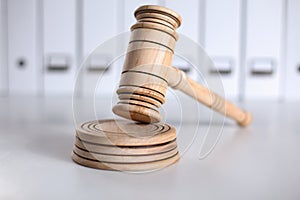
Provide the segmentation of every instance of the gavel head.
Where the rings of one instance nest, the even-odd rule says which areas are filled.
[[[161,121],[161,116],[159,112],[159,108],[165,101],[165,96],[168,84],[167,71],[168,67],[171,67],[174,53],[175,44],[178,38],[178,36],[175,30],[181,25],[181,18],[176,12],[160,6],[148,5],[150,6],[142,6],[137,9],[134,14],[137,21],[131,28],[131,35],[122,71],[121,78],[117,92],[120,101],[113,107],[113,112],[122,117],[133,120],[146,123],[153,123]]]

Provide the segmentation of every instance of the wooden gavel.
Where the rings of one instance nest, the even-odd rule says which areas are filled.
[[[113,107],[113,112],[122,117],[133,120],[146,123],[155,123],[161,121],[161,116],[158,109],[165,101],[165,96],[168,85],[181,91],[194,98],[208,107],[237,121],[240,126],[246,126],[250,124],[252,118],[250,113],[242,110],[220,96],[214,93],[207,88],[187,77],[184,72],[172,66],[175,44],[178,39],[178,36],[175,30],[179,27],[182,21],[180,15],[173,11],[160,6],[149,5],[139,7],[134,14],[138,22],[131,27],[131,35],[124,64],[120,82],[117,92],[120,101]]]

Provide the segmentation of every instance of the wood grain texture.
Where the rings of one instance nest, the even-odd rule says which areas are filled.
[[[145,5],[140,7],[135,11],[134,15],[137,19],[141,19],[138,17],[145,13],[148,14],[156,14],[158,15],[154,18],[159,18],[167,22],[174,22],[170,24],[172,24],[174,28],[178,28],[181,24],[182,23],[182,19],[180,15],[174,11],[164,7],[155,5]],[[169,18],[165,18],[166,15]]]
[[[165,124],[143,124],[125,120],[111,120],[97,120],[80,124],[76,130],[76,137],[72,157],[74,161],[82,165],[95,168],[111,170],[128,171],[136,171],[153,170],[167,166],[177,161],[179,157],[176,140],[176,130],[172,126]]]
[[[206,106],[236,121],[242,127],[249,125],[252,121],[252,117],[250,113],[241,109],[222,97],[200,84],[188,78],[185,73],[172,66],[172,62],[174,53],[175,45],[178,38],[176,30],[180,25],[182,21],[180,15],[169,9],[158,6],[142,6],[135,11],[135,16],[137,21],[131,28],[131,35],[123,67],[119,88],[117,91],[120,101],[113,108],[113,112],[118,115],[125,118],[146,123],[156,123],[161,121],[162,117],[159,112],[159,108],[165,101],[165,96],[168,86],[180,90]]]
[[[176,132],[175,128],[167,124],[145,124],[124,120],[99,120],[97,121],[87,122],[82,124],[77,127],[76,132],[76,136],[82,140],[93,143],[112,145],[121,146],[146,146],[160,144],[172,141],[176,138]]]
[[[175,149],[177,147],[177,143],[176,140],[156,145],[148,146],[132,146],[126,147],[128,146],[124,146],[118,147],[120,146],[105,145],[94,143],[83,141],[76,137],[75,142],[75,146],[76,146],[82,149],[85,149],[90,152],[102,153],[106,154],[119,155],[144,155],[155,154],[164,153],[171,150]]]
[[[76,154],[82,157],[90,159],[97,160],[101,162],[106,162],[125,163],[134,163],[145,162],[149,162],[166,159],[173,156],[178,153],[178,149],[176,148],[173,149],[166,152],[159,153],[157,154],[137,155],[117,155],[107,154],[95,152],[91,152],[85,149],[82,149],[76,146],[75,146],[73,150]]]
[[[171,28],[175,27],[176,29],[178,26],[178,21],[175,20],[167,16],[165,16],[161,14],[156,13],[152,13],[148,12],[149,13],[143,12],[145,13],[140,13],[137,15],[136,16],[137,21],[142,22],[149,22],[163,24],[168,27]]]
[[[167,77],[167,73],[162,72],[160,66],[171,66],[174,54],[175,45],[178,38],[176,30],[181,24],[181,17],[175,12],[163,7],[157,6],[142,6],[135,11],[135,16],[137,21],[131,28],[131,35],[123,67],[119,88],[117,92],[121,101],[113,107],[113,112],[116,114],[125,118],[148,123],[156,123],[162,120],[158,109],[165,100],[165,96],[168,84]],[[122,94],[126,93],[128,95],[130,92],[140,96],[151,96],[157,103],[154,108],[148,105],[145,106],[145,101],[139,100],[144,103],[139,103],[133,98],[129,98],[125,103]],[[142,71],[141,66],[148,68]]]
[[[177,162],[180,158],[179,154],[178,153],[175,155],[169,158],[158,161],[151,162],[131,163],[116,163],[100,162],[96,160],[90,159],[85,158],[80,156],[73,152],[72,154],[72,158],[75,162],[84,166],[105,170],[126,171],[131,172],[146,171],[150,171],[166,167]]]
[[[173,88],[180,90],[186,94],[194,98],[206,106],[234,120],[238,123],[239,126],[244,127],[249,125],[252,121],[252,115],[248,112],[241,109],[229,101],[210,90],[202,85],[187,77],[184,72],[180,71],[176,69],[172,69],[177,73],[182,77],[180,77],[173,76],[174,79],[176,78],[178,80],[174,80],[170,81],[171,82],[177,82],[177,83]]]

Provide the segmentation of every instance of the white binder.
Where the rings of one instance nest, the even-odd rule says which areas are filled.
[[[83,8],[82,12],[83,18],[83,42],[82,46],[83,50],[83,57],[86,65],[84,67],[82,79],[82,90],[84,95],[91,95],[96,92],[100,92],[101,97],[110,97],[114,92],[118,81],[115,79],[116,69],[115,63],[109,63],[114,60],[115,56],[111,49],[115,48],[111,46],[106,50],[97,48],[109,40],[117,34],[118,22],[118,0],[113,0],[103,3],[102,1],[94,0],[90,0],[88,1],[83,1]],[[100,50],[97,53],[92,51],[96,49]]]
[[[7,64],[7,18],[7,1],[5,0],[0,0],[0,95],[3,96],[7,94],[8,88],[8,74],[7,69],[8,71]]]
[[[44,80],[44,91],[45,95],[62,94],[72,94],[76,69],[77,66],[76,59],[76,1],[72,0],[66,0],[62,1],[58,0],[43,0],[43,39],[44,53],[43,58],[44,64],[43,68]]]
[[[300,17],[300,0],[288,0],[287,7],[287,34],[286,59],[286,63],[285,70],[286,68],[284,93],[286,100],[291,101],[300,100],[300,92],[299,88],[300,84],[300,27],[299,23]]]
[[[205,5],[206,9],[205,14],[205,40],[204,45],[206,50],[208,54],[214,62],[215,67],[208,70],[209,77],[212,79],[219,78],[217,75],[218,72],[221,76],[226,97],[233,99],[237,99],[239,94],[239,88],[240,60],[239,49],[240,51],[240,18],[241,20],[240,11],[240,4],[241,0],[230,0],[226,1],[212,0],[206,0]]]
[[[37,38],[38,38],[37,19],[38,19],[37,12],[37,0],[9,0],[8,3],[8,54],[9,82],[9,90],[10,94],[37,94],[40,90],[39,86],[41,86],[41,68],[37,54],[41,49],[38,49]]]
[[[279,94],[280,76],[282,73],[282,59],[281,55],[284,12],[284,0],[253,0],[247,1],[246,32],[246,48],[245,71],[245,95],[246,99],[279,99]]]

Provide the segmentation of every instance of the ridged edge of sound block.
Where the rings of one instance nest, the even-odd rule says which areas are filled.
[[[76,138],[74,146],[85,149],[91,152],[108,154],[117,155],[144,155],[155,154],[164,153],[171,150],[176,148],[177,146],[176,139],[173,140],[169,142],[156,145],[148,146],[142,146],[138,147],[134,146],[121,146],[123,147],[115,146],[103,145],[101,144],[93,143],[81,140],[77,137]]]
[[[178,151],[177,147],[166,152],[156,153],[156,154],[136,155],[120,155],[110,154],[95,152],[90,152],[89,150],[82,148],[80,148],[75,145],[73,149],[73,152],[80,156],[81,156],[88,159],[96,160],[101,162],[118,163],[130,163],[149,162],[153,162],[159,160],[166,159],[171,157],[178,153]],[[111,147],[106,147],[109,148]]]
[[[175,163],[180,159],[179,153],[178,153],[173,156],[169,158],[151,162],[131,163],[107,163],[85,158],[81,156],[80,156],[73,152],[72,155],[72,160],[77,163],[84,166],[92,168],[100,169],[104,170],[123,171],[133,172],[150,171],[160,169],[166,167]]]

